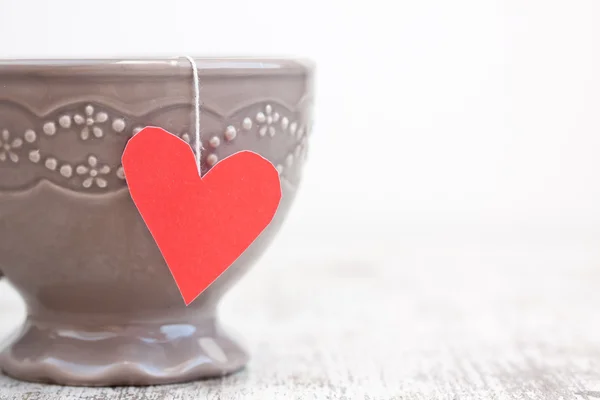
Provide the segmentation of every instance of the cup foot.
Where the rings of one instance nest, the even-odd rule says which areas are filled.
[[[45,323],[28,318],[16,339],[0,354],[0,367],[5,374],[19,380],[77,386],[149,385],[175,383],[208,378],[220,377],[240,370],[248,361],[247,353],[221,330],[213,318],[196,324],[184,323],[137,323],[122,325],[100,325],[83,327],[72,324],[64,325]]]

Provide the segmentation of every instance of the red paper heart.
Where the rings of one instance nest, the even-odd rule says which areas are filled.
[[[203,177],[199,175],[194,154],[186,142],[160,128],[147,127],[130,139],[122,156],[122,163],[131,196],[162,254],[187,306],[213,282],[244,252],[272,220],[281,199],[281,190],[278,172],[270,162],[259,155],[249,151],[239,152],[220,161]]]

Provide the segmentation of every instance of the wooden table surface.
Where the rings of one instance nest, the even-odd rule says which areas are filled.
[[[287,229],[251,273],[226,297],[222,309],[223,321],[241,337],[254,357],[245,371],[223,379],[147,388],[78,388],[22,383],[0,375],[0,399],[119,399],[123,400],[196,399],[304,399],[327,398],[352,399],[600,399],[600,250],[598,234],[581,237],[571,233],[512,235],[473,235],[461,239],[451,233],[428,237],[426,233],[358,234],[339,232],[330,240]],[[13,289],[4,283],[0,287],[0,335],[13,331],[23,317],[23,307]]]

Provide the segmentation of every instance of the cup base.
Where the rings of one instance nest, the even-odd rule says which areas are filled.
[[[57,324],[38,321],[29,316],[14,341],[0,353],[0,368],[6,375],[21,380],[75,386],[151,385],[175,383],[201,379],[220,377],[233,373],[243,368],[248,360],[248,355],[241,347],[221,330],[214,318],[204,320],[200,323],[160,323],[144,322],[119,325],[93,325]]]

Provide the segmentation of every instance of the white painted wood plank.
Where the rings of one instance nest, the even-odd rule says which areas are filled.
[[[280,251],[268,254],[260,265],[228,296],[223,307],[223,317],[227,325],[235,327],[254,355],[246,371],[224,379],[169,386],[141,388],[74,388],[22,383],[0,375],[0,399],[122,399],[148,400],[171,399],[312,399],[319,398],[428,400],[435,399],[551,399],[600,399],[600,248],[594,242],[566,241],[493,243],[475,239],[462,241],[412,239],[407,236],[398,241],[378,242],[360,246],[348,238],[352,252],[345,250],[348,246],[325,250],[316,243],[305,243],[313,252],[285,255],[283,249],[299,244],[291,241],[279,243]],[[17,298],[12,290],[2,285],[0,289],[0,325],[3,334],[18,323],[22,310],[10,311]]]

